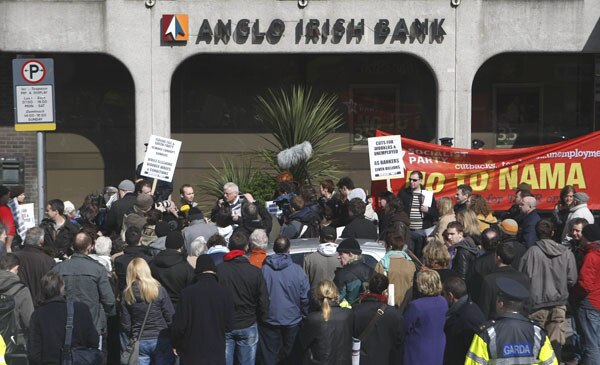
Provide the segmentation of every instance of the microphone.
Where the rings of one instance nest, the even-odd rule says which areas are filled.
[[[287,169],[311,158],[313,152],[311,143],[307,141],[289,148],[282,151],[277,155],[277,160],[278,164],[281,169]]]

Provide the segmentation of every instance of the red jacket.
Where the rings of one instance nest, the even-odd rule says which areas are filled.
[[[16,232],[16,229],[14,219],[11,211],[9,207],[7,206],[0,206],[0,222],[4,224],[7,228],[7,235],[10,236],[15,236]]]
[[[585,248],[586,253],[583,265],[580,271],[579,278],[579,285],[585,292],[589,301],[594,307],[595,309],[600,310],[600,242],[595,242],[587,245]]]

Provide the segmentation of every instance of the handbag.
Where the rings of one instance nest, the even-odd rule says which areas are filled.
[[[138,365],[139,349],[139,342],[145,326],[152,303],[151,301],[147,309],[144,320],[140,329],[137,339],[130,339],[126,347],[122,352],[120,358],[120,365]]]
[[[377,310],[374,315],[371,319],[367,326],[357,338],[352,337],[352,365],[359,365],[360,361],[360,355],[361,343],[367,336],[373,328],[376,323],[379,319],[383,317],[387,304],[383,303]]]
[[[103,356],[102,352],[98,348],[78,347],[71,347],[73,329],[74,305],[72,301],[67,301],[67,316],[65,340],[62,352],[62,358],[61,365],[98,365],[102,364]]]

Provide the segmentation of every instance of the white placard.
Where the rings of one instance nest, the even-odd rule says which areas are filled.
[[[368,144],[371,175],[371,180],[382,180],[399,178],[403,178],[405,167],[402,157],[401,136],[399,135],[393,135],[395,136],[372,137],[368,139]]]
[[[20,204],[19,207],[19,212],[22,223],[26,230],[28,229],[36,226],[35,213],[35,208],[33,203],[28,203],[26,204]]]
[[[150,138],[141,171],[141,175],[147,177],[170,182],[172,181],[178,157],[182,142],[180,141],[153,135]]]
[[[431,207],[433,200],[433,191],[427,190],[421,190],[421,193],[423,197],[423,203],[421,203],[427,207]]]

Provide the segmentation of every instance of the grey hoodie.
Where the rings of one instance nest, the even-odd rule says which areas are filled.
[[[536,242],[525,254],[522,258],[519,266],[519,270],[527,275],[531,280],[531,289],[530,294],[533,311],[547,306],[548,307],[566,304],[568,299],[568,288],[574,285],[577,281],[577,270],[574,256],[568,248],[550,239],[543,239]]]
[[[332,280],[334,279],[336,269],[341,266],[337,256],[337,244],[333,243],[323,243],[318,246],[317,252],[314,252],[304,257],[303,267],[309,278],[309,283],[311,288],[316,287],[323,279]]]

